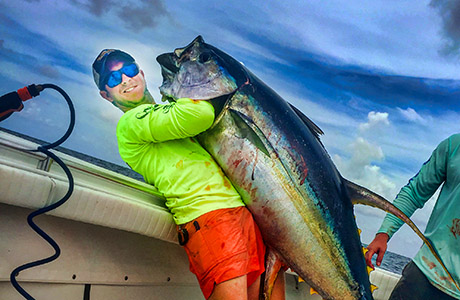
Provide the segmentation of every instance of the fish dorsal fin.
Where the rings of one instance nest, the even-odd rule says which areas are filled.
[[[319,136],[324,134],[324,133],[317,125],[298,109],[293,105],[289,103],[290,106],[299,117],[315,136],[318,140],[319,138]]]
[[[410,227],[423,241],[426,244],[433,255],[440,264],[451,280],[460,291],[460,288],[458,284],[447,269],[441,258],[434,247],[429,239],[425,237],[415,224],[399,209],[391,203],[379,195],[365,188],[347,180],[343,179],[344,182],[348,190],[349,195],[353,204],[361,204],[370,206],[378,208],[383,210],[394,215],[400,219]]]

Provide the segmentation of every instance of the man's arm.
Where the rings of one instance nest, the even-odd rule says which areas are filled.
[[[393,204],[404,212],[409,218],[418,209],[423,207],[425,203],[429,200],[439,187],[446,179],[447,161],[449,150],[449,140],[447,139],[438,145],[427,162],[425,162],[418,173],[414,177],[410,179],[407,185],[403,187],[394,200]],[[402,220],[391,214],[387,214],[378,233],[388,233],[390,240],[393,235],[404,223]]]
[[[119,142],[126,143],[134,143],[139,144],[152,142],[156,143],[170,140],[186,138],[197,135],[210,127],[214,120],[214,107],[207,101],[197,101],[186,98],[182,98],[173,103],[164,105],[142,105],[127,112],[120,121],[117,128],[117,135]]]
[[[393,204],[404,212],[409,218],[418,209],[423,207],[426,202],[428,201],[438,188],[445,180],[446,176],[446,164],[449,151],[449,140],[447,139],[438,145],[438,146],[433,152],[429,160],[425,162],[420,170],[414,177],[410,179],[407,185],[403,187],[394,200]],[[380,228],[375,238],[367,247],[368,251],[365,256],[367,265],[374,269],[374,267],[371,261],[373,255],[377,254],[376,263],[379,267],[387,248],[387,244],[392,235],[405,223],[392,214],[387,214],[384,219]]]

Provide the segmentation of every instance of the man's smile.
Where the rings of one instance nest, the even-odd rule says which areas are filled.
[[[124,90],[123,89],[123,93],[128,93],[134,90],[137,86],[138,85],[135,85],[131,86],[127,88]]]

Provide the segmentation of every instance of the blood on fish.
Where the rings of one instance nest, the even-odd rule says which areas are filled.
[[[236,168],[240,165],[239,164],[244,160],[242,159],[237,160],[233,161],[232,165]]]

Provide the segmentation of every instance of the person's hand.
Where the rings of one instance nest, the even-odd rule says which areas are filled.
[[[164,95],[162,95],[162,102],[167,102],[171,103],[176,102],[176,99],[172,97]]]
[[[368,250],[365,255],[366,264],[373,269],[375,269],[375,268],[371,261],[374,254],[377,254],[377,257],[376,262],[377,266],[380,266],[384,255],[387,249],[387,245],[389,238],[388,234],[384,233],[378,233],[375,237],[374,239],[367,247]]]

